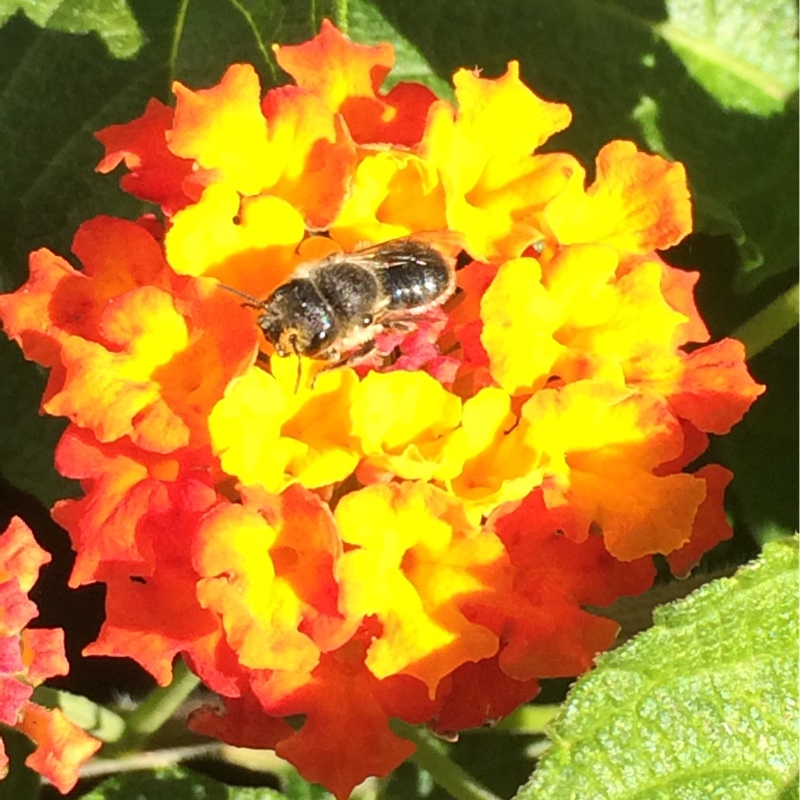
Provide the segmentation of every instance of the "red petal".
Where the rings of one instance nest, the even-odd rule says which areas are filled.
[[[725,339],[719,342],[702,347],[687,355],[684,360],[685,370],[679,385],[674,393],[669,398],[670,405],[682,417],[686,418],[702,431],[719,434],[728,433],[733,425],[740,421],[757,397],[765,391],[765,387],[755,382],[749,374],[746,366],[744,345],[735,339]]]
[[[532,700],[539,693],[539,683],[536,679],[526,680],[515,680],[502,671],[496,657],[475,663],[467,663],[458,668],[451,676],[452,687],[436,720],[435,729],[445,733],[478,727],[501,719],[519,706]]]
[[[723,541],[732,537],[732,531],[725,514],[724,495],[727,486],[733,478],[733,473],[719,465],[706,465],[696,472],[696,477],[704,479],[706,484],[706,495],[697,512],[692,530],[691,539],[682,547],[666,556],[675,577],[685,577],[698,562],[701,556]]]
[[[150,99],[142,116],[127,123],[108,126],[94,135],[105,146],[106,154],[95,169],[99,172],[108,174],[123,161],[130,172],[123,176],[120,183],[124,190],[141,199],[156,203],[161,206],[167,215],[171,215],[191,201],[184,190],[184,183],[193,173],[193,162],[188,159],[179,158],[168,149],[166,135],[172,124],[174,110],[155,99]]]

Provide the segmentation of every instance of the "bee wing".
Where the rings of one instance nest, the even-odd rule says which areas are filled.
[[[439,251],[443,255],[455,258],[465,249],[465,238],[461,233],[444,228],[439,230],[423,231],[416,232],[404,238],[413,241],[428,245]]]
[[[418,260],[426,247],[434,250],[442,256],[454,261],[464,247],[464,240],[462,234],[446,229],[428,231],[421,231],[402,237],[360,247],[345,256],[348,260],[368,264],[373,268],[386,268],[403,265]]]

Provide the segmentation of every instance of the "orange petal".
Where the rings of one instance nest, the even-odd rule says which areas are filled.
[[[222,505],[206,517],[197,532],[194,559],[200,578],[197,588],[197,595],[201,605],[221,617],[229,644],[236,651],[241,664],[251,669],[278,669],[301,672],[310,672],[319,660],[319,649],[308,635],[299,630],[305,613],[303,598],[294,585],[296,577],[290,570],[286,575],[280,575],[281,557],[272,551],[278,547],[278,533],[260,514],[238,505]]]
[[[13,517],[5,531],[0,534],[0,582],[16,579],[22,592],[27,594],[38,580],[40,568],[52,560],[51,555],[38,545],[30,529],[23,520],[18,517]]]
[[[124,562],[130,567],[135,566],[145,574],[153,568],[153,555],[140,527],[147,516],[170,506],[169,492],[180,473],[181,463],[173,459],[160,457],[134,447],[117,444],[112,447],[101,444],[88,432],[69,426],[63,435],[56,449],[56,466],[61,474],[81,480],[86,495],[83,499],[59,501],[53,510],[53,516],[69,533],[77,556],[70,582],[73,588],[102,578],[103,562]]]
[[[304,606],[304,630],[323,651],[334,649],[349,639],[360,621],[360,617],[354,624],[345,621],[339,607],[338,564],[342,547],[338,531],[328,506],[315,494],[300,485],[292,485],[278,497],[272,496],[262,507],[264,515],[279,532],[272,552],[277,575],[290,582]],[[245,491],[244,500],[249,499]]]
[[[208,301],[209,288],[176,277],[165,263],[158,243],[140,225],[101,216],[83,225],[75,238],[74,248],[86,265],[82,273],[43,250],[31,257],[31,279],[19,291],[0,300],[7,330],[24,345],[29,356],[54,367],[42,405],[50,413],[65,416],[94,431],[101,440],[112,441],[127,435],[143,447],[166,453],[190,443],[201,444],[209,439],[204,417],[230,378],[254,352],[256,331],[247,312],[236,313],[239,302],[230,297]],[[225,309],[227,331],[220,339],[221,310]],[[207,368],[198,381],[198,367],[202,353]],[[206,409],[199,410],[200,390],[206,390]],[[223,354],[219,349],[221,344],[234,347]],[[211,330],[200,330],[198,322]]]
[[[712,464],[701,467],[694,476],[706,482],[706,495],[697,512],[690,540],[680,548],[666,556],[673,574],[679,578],[687,576],[703,554],[709,551],[720,542],[732,537],[733,533],[725,513],[724,496],[726,488],[733,477],[733,473],[721,466]]]
[[[689,542],[698,510],[706,495],[705,481],[691,475],[681,474],[658,477],[643,470],[634,471],[616,463],[598,464],[592,473],[574,472],[571,480],[570,501],[583,510],[586,516],[599,526],[608,551],[619,560],[630,561],[652,553],[668,554]]]
[[[135,530],[136,544],[141,554],[138,560],[116,557],[109,547],[97,554],[97,575],[107,585],[106,618],[97,640],[84,649],[86,654],[123,656],[135,659],[163,685],[171,679],[173,658],[179,653],[187,658],[203,677],[214,677],[213,686],[225,681],[224,673],[229,671],[222,627],[219,620],[210,612],[201,608],[196,589],[199,576],[191,566],[191,551],[199,521],[219,500],[204,470],[185,469],[175,475],[149,476],[145,507],[140,514],[134,504],[138,497],[123,498],[121,504],[134,512],[129,519],[129,526]],[[97,546],[90,540],[86,547]]]
[[[351,430],[351,405],[359,382],[353,370],[343,368],[321,374],[311,391],[309,377],[295,394],[297,359],[272,358],[273,376],[254,366],[230,384],[223,398],[210,414],[209,425],[214,449],[226,473],[236,476],[245,486],[260,486],[269,492],[278,493],[295,481],[311,489],[341,481],[356,468],[360,454]]]
[[[683,372],[672,392],[668,393],[670,404],[680,416],[688,420],[702,431],[719,434],[728,433],[733,425],[740,421],[757,397],[765,391],[765,387],[755,382],[747,370],[744,345],[733,339],[724,340],[696,349],[683,358]]]
[[[545,220],[561,245],[602,241],[624,251],[643,254],[656,249],[664,249],[679,243],[691,230],[691,206],[684,167],[679,163],[671,163],[660,157],[639,152],[633,142],[615,141],[604,146],[597,156],[597,178],[588,190],[584,190],[584,172],[576,170],[563,192],[550,202],[545,212]]]
[[[521,258],[508,261],[500,267],[494,280],[484,294],[481,304],[481,317],[484,322],[481,341],[489,357],[492,376],[508,394],[526,393],[542,385],[564,348],[554,335],[560,320],[560,310],[542,284],[540,266],[535,259]]]
[[[376,484],[344,496],[334,512],[345,543],[360,546],[343,554],[339,568],[343,608],[351,617],[375,615],[384,624],[383,634],[370,644],[366,665],[378,679],[402,672],[426,683],[433,698],[439,680],[461,664],[494,655],[499,643],[491,632],[468,621],[460,607],[471,596],[495,589],[505,581],[503,550],[496,537],[471,527],[459,503],[436,488],[420,483]]]
[[[463,432],[457,429],[461,419],[461,400],[443,388],[435,379],[423,372],[396,371],[386,373],[370,372],[354,391],[352,403],[353,433],[361,442],[361,446],[371,465],[393,472],[400,477],[412,479],[448,478],[457,475],[463,463],[465,442]]]
[[[395,735],[389,727],[389,715],[384,706],[380,682],[363,665],[363,646],[356,641],[335,652],[324,655],[310,680],[281,692],[271,685],[255,688],[272,713],[283,715],[303,714],[305,718],[302,728],[293,735],[279,742],[276,748],[278,755],[294,764],[306,780],[321,783],[340,800],[346,800],[355,786],[369,776],[385,776],[412,754],[415,746]]]
[[[424,138],[420,146],[421,155],[439,168],[446,191],[448,227],[464,235],[468,252],[474,257],[488,260],[514,258],[533,242],[542,239],[541,212],[548,201],[562,190],[573,171],[579,167],[574,158],[565,154],[531,155],[550,135],[568,126],[571,116],[568,106],[545,102],[532,93],[519,79],[519,64],[512,60],[506,74],[497,80],[486,80],[467,70],[459,70],[453,77],[459,106],[457,115],[448,103],[439,100],[431,107]]]
[[[205,169],[215,170],[223,181],[242,194],[256,195],[265,187],[274,185],[279,169],[268,157],[267,123],[261,110],[260,83],[254,68],[247,64],[233,64],[226,72],[218,85],[206,90],[192,91],[176,81],[172,87],[177,99],[172,128],[166,135],[170,151],[181,158],[192,159]]]
[[[59,366],[60,343],[65,336],[74,336],[102,343],[99,322],[109,300],[120,296],[131,290],[147,285],[172,288],[172,278],[158,244],[144,227],[132,222],[101,216],[83,223],[75,235],[72,248],[84,265],[83,271],[76,271],[64,260],[44,249],[33,252],[30,258],[30,279],[17,292],[0,297],[0,311],[8,335],[20,342],[28,358],[34,359],[47,366]],[[61,371],[56,370],[51,376],[46,398],[60,388]]]
[[[354,43],[327,20],[323,20],[319,34],[314,38],[299,45],[273,47],[279,65],[295,79],[298,86],[320,97],[332,111],[342,113],[355,142],[385,142],[408,146],[414,146],[421,138],[428,109],[436,97],[427,87],[413,83],[400,83],[385,95],[378,90],[394,64],[394,51],[391,44],[383,43],[373,46]]]
[[[84,648],[83,656],[112,656],[132,658],[151,674],[160,685],[167,685],[172,677],[172,665],[177,654],[193,655],[206,652],[209,644],[218,644],[225,635],[213,614],[201,608],[196,595],[199,576],[189,568],[164,564],[153,573],[143,577],[130,568],[106,568],[102,575],[107,586],[106,599],[106,618],[96,640]]]
[[[68,719],[60,709],[46,709],[28,702],[24,709],[22,719],[17,728],[36,743],[36,750],[26,760],[25,764],[51,781],[62,794],[68,793],[78,781],[80,768],[101,746],[101,742],[88,734]]]
[[[507,646],[500,655],[500,665],[505,673],[520,680],[580,674],[591,667],[596,653],[609,647],[616,636],[617,626],[608,620],[594,617],[584,611],[582,607],[608,605],[621,595],[642,593],[652,584],[656,572],[650,557],[623,564],[608,553],[602,536],[591,536],[578,542],[572,538],[568,516],[559,509],[551,510],[546,507],[542,490],[536,490],[521,502],[499,507],[486,524],[503,540],[515,575],[513,593],[498,599],[494,613],[490,604],[480,609],[480,599],[471,613],[475,619],[500,617],[494,624],[501,626]]]
[[[35,687],[48,678],[55,676],[67,675],[70,671],[64,647],[64,631],[59,628],[55,629],[35,628],[22,631],[21,636],[21,651],[26,670],[26,681]]]
[[[324,99],[329,108],[337,112],[346,99],[352,97],[374,97],[375,92],[389,72],[394,63],[394,54],[392,45],[386,42],[373,46],[354,43],[326,19],[322,22],[319,34],[310,40],[298,45],[273,47],[279,65],[295,79],[297,85]]]
[[[639,396],[623,388],[594,381],[579,381],[560,390],[549,389],[538,392],[523,407],[522,416],[525,423],[527,440],[541,451],[545,480],[545,497],[548,508],[570,505],[582,516],[578,540],[584,540],[592,522],[602,530],[608,551],[621,560],[631,560],[655,552],[669,553],[688,541],[696,511],[705,494],[704,483],[688,475],[657,476],[659,466],[676,458],[684,449],[682,429],[666,403],[654,397]]]
[[[342,122],[319,97],[298,87],[286,86],[271,90],[265,97],[262,106],[269,128],[270,158],[280,166],[280,175],[271,188],[271,192],[287,201],[302,213],[308,226],[315,228],[326,228],[337,214],[346,195],[350,190],[351,177],[356,164],[356,148]]]
[[[189,443],[189,431],[181,419],[168,408],[160,406],[160,388],[152,378],[153,372],[188,344],[188,332],[184,319],[177,311],[169,294],[154,287],[142,287],[110,302],[99,321],[100,330],[115,349],[111,351],[104,346],[75,336],[63,341],[61,355],[68,377],[62,390],[48,400],[44,407],[48,413],[69,418],[82,427],[94,429],[101,441],[112,441],[127,435],[135,435],[136,417],[149,411],[162,415],[161,437],[148,443],[165,453]]]
[[[338,216],[330,226],[331,235],[346,250],[352,250],[366,242],[383,242],[402,237],[414,232],[439,230],[446,228],[444,192],[434,168],[431,164],[409,152],[396,150],[365,153],[355,171],[350,192]]]

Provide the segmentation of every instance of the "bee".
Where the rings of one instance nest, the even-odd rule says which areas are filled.
[[[454,261],[422,239],[411,236],[390,241],[351,253],[335,253],[314,262],[302,264],[264,300],[249,302],[261,310],[256,322],[279,356],[295,355],[326,361],[330,367],[351,363],[368,356],[375,348],[375,336],[386,330],[413,330],[416,317],[446,302],[453,294],[456,286]]]

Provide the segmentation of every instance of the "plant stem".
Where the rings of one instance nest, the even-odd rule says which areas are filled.
[[[754,357],[798,325],[798,284],[794,286],[775,299],[768,305],[736,329],[730,336],[745,343],[748,359]]]
[[[183,33],[189,2],[189,0],[181,0],[178,10],[174,27],[169,57],[169,75],[170,85],[174,78],[176,69],[178,51]]]
[[[412,759],[420,768],[425,769],[433,780],[456,800],[500,800],[495,795],[475,781],[475,779],[449,758],[442,743],[438,742],[428,733],[398,720],[392,720],[392,727],[396,733],[413,742],[417,749]]]
[[[208,757],[218,758],[221,750],[225,746],[220,742],[214,742],[138,753],[114,759],[93,759],[81,767],[80,773],[81,779],[100,777],[112,774],[144,770],[151,770],[164,767],[170,767],[187,760]]]
[[[499,722],[493,729],[511,732],[516,734],[537,735],[545,734],[549,725],[562,706],[558,704],[541,705],[530,704],[521,706]]]
[[[192,673],[183,661],[178,661],[175,667],[172,681],[167,687],[158,687],[150,693],[126,719],[126,730],[119,745],[129,750],[137,748],[166,722],[199,684],[199,678]]]

